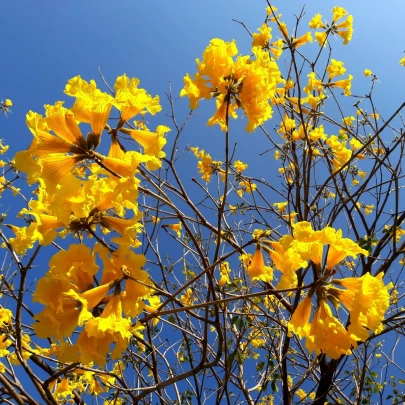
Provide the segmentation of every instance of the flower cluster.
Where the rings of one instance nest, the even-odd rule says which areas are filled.
[[[123,75],[116,79],[114,96],[99,90],[94,81],[87,82],[79,76],[70,79],[64,92],[75,99],[72,108],[65,108],[62,101],[45,106],[45,116],[30,111],[27,115],[27,124],[34,137],[29,149],[16,154],[14,164],[17,169],[26,173],[29,183],[38,183],[36,197],[20,213],[30,224],[23,227],[9,226],[16,235],[8,240],[15,252],[23,254],[37,244],[48,245],[59,236],[64,237],[69,234],[79,237],[82,243],[70,245],[67,250],[59,252],[50,259],[49,270],[39,281],[33,298],[46,307],[35,318],[34,328],[38,336],[44,338],[53,337],[59,341],[59,349],[52,354],[62,361],[79,361],[84,364],[97,363],[103,366],[113,343],[113,358],[118,358],[127,347],[131,339],[143,330],[134,320],[145,308],[144,300],[149,300],[148,310],[159,304],[153,296],[152,283],[142,267],[147,261],[144,255],[134,253],[132,249],[140,245],[137,235],[141,232],[140,213],[137,203],[140,165],[144,164],[151,170],[159,168],[165,155],[162,149],[166,142],[165,134],[170,129],[160,124],[154,133],[146,127],[143,116],[148,113],[155,114],[161,110],[158,97],[153,97],[138,85],[140,80]],[[114,129],[108,123],[113,107],[121,114]],[[139,145],[139,151],[128,150],[122,144],[128,137]],[[91,251],[83,242],[86,237],[95,238],[97,242]],[[95,150],[109,141],[108,153],[104,155]],[[140,114],[142,119],[129,126],[128,120]],[[87,137],[83,135],[83,124],[91,125]],[[96,262],[97,255],[103,264],[101,270]],[[102,235],[112,235],[108,244]],[[82,328],[80,334],[74,333],[78,328]]]
[[[228,116],[237,117],[236,110],[243,109],[248,121],[246,129],[250,132],[273,116],[271,103],[277,93],[277,85],[284,83],[276,62],[272,60],[269,52],[263,48],[262,44],[267,43],[271,36],[269,31],[262,28],[261,36],[254,39],[252,50],[254,56],[253,60],[249,55],[234,58],[238,51],[235,42],[226,42],[220,39],[213,39],[203,53],[202,60],[197,59],[197,72],[192,79],[187,73],[184,79],[185,86],[179,95],[189,97],[191,109],[196,109],[201,99],[216,98],[217,112],[208,120],[208,125],[219,124],[222,130],[226,130]]]
[[[312,29],[320,29],[324,30],[315,32],[315,38],[320,46],[326,46],[329,34],[341,36],[340,37],[344,40],[343,44],[348,44],[352,38],[353,32],[353,16],[348,14],[346,10],[343,7],[335,6],[332,10],[333,15],[331,23],[322,22],[322,14],[317,14],[313,17],[309,23],[309,27]],[[342,21],[345,16],[346,20]]]
[[[316,275],[307,295],[296,308],[288,326],[289,333],[293,332],[301,338],[306,338],[306,345],[309,351],[314,351],[318,354],[323,353],[332,358],[337,358],[344,354],[350,354],[353,347],[357,347],[357,342],[366,340],[371,332],[378,333],[382,328],[382,320],[389,304],[389,295],[388,290],[392,288],[391,284],[384,286],[381,273],[375,277],[367,273],[360,278],[332,279],[336,272],[335,267],[349,256],[356,258],[358,254],[368,255],[368,251],[362,248],[350,239],[342,237],[342,231],[327,227],[320,230],[314,230],[309,222],[302,221],[294,224],[293,235],[285,235],[277,242],[268,242],[272,249],[267,250],[274,263],[274,267],[282,273],[277,288],[281,289],[298,287],[297,271],[312,265]],[[328,301],[337,309],[341,302],[350,312],[350,325],[346,329],[333,313]],[[310,321],[313,299],[316,294],[316,310],[311,324]],[[324,252],[324,246],[328,246],[327,253]],[[345,289],[338,288],[333,285],[341,286]]]

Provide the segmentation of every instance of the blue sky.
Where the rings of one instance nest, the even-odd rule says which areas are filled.
[[[0,98],[11,98],[14,102],[13,116],[0,122],[0,136],[7,139],[14,152],[30,143],[30,134],[25,128],[25,114],[29,109],[42,113],[44,104],[52,103],[64,97],[62,92],[68,79],[79,74],[87,80],[94,78],[99,84],[98,68],[101,68],[107,80],[111,83],[122,73],[140,78],[141,84],[152,94],[160,94],[165,108],[164,97],[170,80],[175,94],[181,89],[184,74],[195,70],[195,58],[200,56],[211,38],[218,37],[228,41],[236,38],[240,52],[249,52],[250,39],[241,26],[231,19],[243,21],[252,32],[261,25],[264,19],[265,1],[225,0],[220,1],[206,0],[179,0],[168,2],[155,0],[141,1],[123,0],[119,2],[87,0],[83,1],[55,2],[39,0],[33,2],[4,2],[0,22],[2,29],[1,52],[3,56],[0,78]],[[382,82],[378,91],[384,95],[386,107],[398,104],[405,89],[404,71],[398,63],[403,54],[405,46],[401,33],[405,4],[400,0],[391,0],[381,7],[381,2],[361,0],[355,2],[346,0],[338,3],[354,15],[355,34],[349,47],[338,46],[341,41],[335,40],[336,57],[340,57],[356,79],[360,77],[364,68],[371,68]],[[330,10],[336,3],[330,0],[321,2],[309,1],[306,8],[308,19],[318,11],[330,19]],[[296,0],[288,2],[276,2],[287,21],[291,21],[292,12],[298,13],[306,2]],[[187,101],[183,100],[179,107],[187,108]],[[397,75],[398,79],[393,86],[392,78]]]

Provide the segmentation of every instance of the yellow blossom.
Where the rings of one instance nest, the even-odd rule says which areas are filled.
[[[309,27],[312,29],[324,28],[324,25],[321,20],[322,19],[322,15],[318,13],[311,19],[309,23]]]
[[[171,224],[167,225],[168,228],[176,232],[178,238],[179,237],[180,239],[181,235],[182,223],[180,222],[177,224]]]
[[[295,310],[288,324],[288,332],[290,337],[292,331],[301,338],[305,337],[306,334],[309,330],[309,322],[311,314],[312,304],[312,297],[308,296],[301,301]]]
[[[197,59],[197,72],[192,80],[188,74],[184,79],[185,86],[181,91],[180,96],[189,96],[191,109],[197,108],[199,99],[216,97],[216,113],[208,120],[208,125],[219,124],[222,130],[226,130],[227,115],[236,118],[236,110],[242,108],[248,120],[246,129],[250,132],[270,118],[273,114],[270,102],[274,97],[276,92],[276,86],[283,81],[277,65],[270,57],[269,53],[263,50],[261,46],[253,46],[254,60],[249,56],[239,56],[234,59],[238,52],[235,42],[227,42],[215,37],[204,50],[202,60]],[[263,43],[262,39],[257,41]]]
[[[373,204],[369,205],[364,204],[363,206],[364,212],[365,210],[366,215],[368,215],[372,213],[374,209],[374,205]]]
[[[230,280],[229,275],[231,272],[231,270],[228,262],[221,262],[220,267],[220,273],[221,277],[219,281],[218,282],[219,285],[222,286],[225,284],[230,284]]]
[[[187,288],[187,289],[184,294],[180,296],[180,301],[186,306],[192,306],[194,301],[196,301],[196,299],[197,298],[193,297],[193,291],[191,288]]]
[[[273,206],[281,213],[283,213],[286,208],[288,205],[288,201],[284,201],[286,202],[274,203]]]
[[[312,42],[313,40],[311,32],[310,31],[300,37],[293,40],[292,45],[295,48],[297,48],[309,42]]]
[[[333,19],[332,21],[334,22],[341,18],[342,18],[347,15],[347,11],[342,7],[336,6],[332,9],[333,15]]]
[[[259,33],[253,33],[253,38],[252,47],[256,46],[260,46],[262,47],[268,44],[269,40],[271,40],[271,27],[268,27],[267,24],[263,24],[261,28],[258,29]]]
[[[333,79],[334,77],[343,75],[346,71],[346,69],[343,65],[343,62],[335,60],[336,59],[331,59],[331,63],[326,69],[328,73],[329,79]]]
[[[262,253],[260,246],[257,246],[256,250],[254,254],[250,263],[247,268],[248,274],[252,281],[255,280],[271,281],[273,277],[273,272],[272,268],[265,265]]]
[[[240,174],[241,173],[248,168],[248,164],[241,162],[243,161],[238,160],[234,162],[234,167],[237,172],[238,173]]]
[[[155,96],[154,98],[145,91],[147,90],[137,87],[140,83],[139,79],[135,78],[130,79],[124,73],[124,75],[117,77],[114,87],[116,92],[115,99],[116,106],[121,111],[121,120],[124,122],[137,115],[138,114],[148,112],[153,115],[154,115],[162,109],[159,102],[160,102],[159,96]]]
[[[349,75],[347,79],[337,81],[329,84],[330,87],[336,87],[340,88],[344,90],[344,95],[347,96],[351,95],[351,84],[353,77],[352,75]]]

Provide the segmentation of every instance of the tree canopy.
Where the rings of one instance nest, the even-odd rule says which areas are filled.
[[[362,78],[354,78],[340,60],[335,59],[332,39],[349,46],[353,33],[353,15],[336,5],[328,15],[297,13],[295,24],[289,27],[275,6],[267,4],[261,26],[253,32],[242,22],[237,22],[252,39],[247,53],[238,49],[238,42],[212,38],[197,60],[194,71],[184,72],[184,88],[167,90],[165,101],[142,87],[141,79],[121,74],[112,85],[101,73],[98,80],[76,76],[68,80],[60,101],[45,105],[42,112],[29,111],[25,120],[33,138],[30,146],[1,161],[1,198],[11,198],[18,215],[2,214],[0,225],[3,256],[0,286],[0,399],[8,404],[263,404],[368,404],[403,403],[402,370],[393,353],[403,349],[404,315],[402,286],[405,257],[402,160],[405,144],[402,104],[384,117],[373,94],[379,77],[366,67]],[[215,144],[202,148],[187,128],[199,111],[210,112],[202,132],[215,132]],[[13,96],[0,103],[4,118],[12,120]],[[368,83],[367,94],[354,92],[356,80]],[[189,102],[189,112],[178,114],[178,104]],[[7,136],[0,144],[0,153],[7,157]]]

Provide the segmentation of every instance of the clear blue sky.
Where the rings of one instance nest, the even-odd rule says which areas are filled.
[[[31,136],[25,126],[25,114],[30,109],[42,113],[44,104],[52,103],[64,97],[62,92],[68,79],[79,74],[87,80],[93,78],[101,84],[98,74],[99,66],[109,82],[113,83],[116,76],[123,73],[140,78],[142,86],[152,94],[160,94],[165,108],[164,94],[171,80],[175,94],[181,89],[183,74],[195,71],[195,58],[199,57],[211,38],[217,37],[227,40],[236,39],[241,54],[249,52],[250,39],[241,26],[231,19],[243,20],[252,32],[261,25],[264,19],[265,0],[225,0],[177,0],[173,1],[153,0],[143,1],[123,0],[119,2],[104,0],[71,1],[67,2],[36,0],[35,2],[9,1],[3,3],[0,18],[2,30],[1,48],[2,60],[0,71],[0,98],[11,98],[15,104],[12,116],[7,120],[0,120],[0,137],[7,139],[14,151],[28,146]],[[390,0],[383,5],[375,0],[313,1],[307,1],[308,19],[318,11],[330,19],[330,10],[336,4],[347,8],[354,16],[354,38],[348,47],[337,46],[341,41],[335,40],[336,58],[340,57],[355,78],[361,78],[363,69],[370,68],[375,72],[381,81],[378,91],[384,95],[386,107],[398,104],[405,89],[405,71],[398,63],[405,48],[404,36],[402,32],[405,3],[401,0]],[[301,1],[275,2],[288,22],[293,12],[297,13],[306,2]],[[187,111],[187,99],[180,105]],[[394,75],[399,78],[393,83]],[[192,136],[198,138],[194,130]]]

